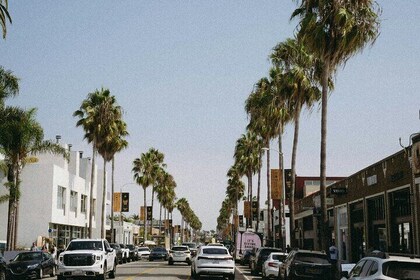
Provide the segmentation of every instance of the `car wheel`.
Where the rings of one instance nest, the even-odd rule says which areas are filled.
[[[114,279],[116,276],[116,270],[117,264],[115,261],[113,269],[109,274],[109,278]]]
[[[233,275],[229,275],[228,279],[230,280],[234,280],[235,278],[235,274],[231,274]]]
[[[105,280],[106,278],[107,271],[107,267],[105,263],[104,265],[103,274],[101,274],[97,275],[97,278],[95,279],[100,280]]]
[[[57,280],[65,280],[65,277],[61,275],[57,275]]]
[[[56,268],[54,265],[51,270],[50,276],[53,277],[55,277],[56,273]]]
[[[188,260],[187,262],[187,266],[188,264],[189,266],[192,264],[191,260]]]
[[[174,262],[169,260],[168,263],[168,265],[173,265],[174,263]]]
[[[37,273],[37,279],[42,279],[43,277],[43,270],[41,267]]]

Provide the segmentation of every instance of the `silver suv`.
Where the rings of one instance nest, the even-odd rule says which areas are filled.
[[[390,256],[384,252],[374,251],[369,256],[361,259],[353,268],[349,273],[343,271],[341,276],[345,279],[362,279],[366,280],[381,279],[420,279],[420,259],[400,256]]]
[[[176,262],[184,262],[188,264],[189,265],[191,265],[191,254],[190,250],[188,246],[173,246],[169,252],[168,264],[171,265]]]

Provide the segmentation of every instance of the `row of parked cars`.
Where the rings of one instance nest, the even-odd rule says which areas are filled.
[[[149,247],[142,247],[136,246],[132,244],[126,244],[110,243],[111,248],[115,250],[117,258],[119,264],[135,261],[137,261],[143,259],[148,259],[150,252],[150,251]]]
[[[255,252],[245,252],[241,259],[241,264],[249,266],[252,275],[259,275],[261,272],[263,280],[269,278],[282,280],[305,279],[321,279],[331,280],[333,279],[350,280],[397,279],[420,279],[420,260],[418,257],[396,256],[391,256],[385,253],[378,251],[373,251],[356,263],[343,265],[340,269],[332,264],[328,256],[325,252],[295,249],[288,253],[281,252],[278,248],[262,247]]]

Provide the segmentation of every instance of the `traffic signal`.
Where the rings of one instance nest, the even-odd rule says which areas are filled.
[[[147,216],[147,220],[150,221],[152,220],[152,208],[151,206],[147,206],[146,208]]]
[[[121,206],[121,212],[129,212],[129,193],[122,193]]]

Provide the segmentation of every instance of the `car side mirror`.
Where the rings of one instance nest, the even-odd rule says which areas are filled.
[[[108,247],[107,252],[113,252],[115,250],[113,248],[109,248]]]

